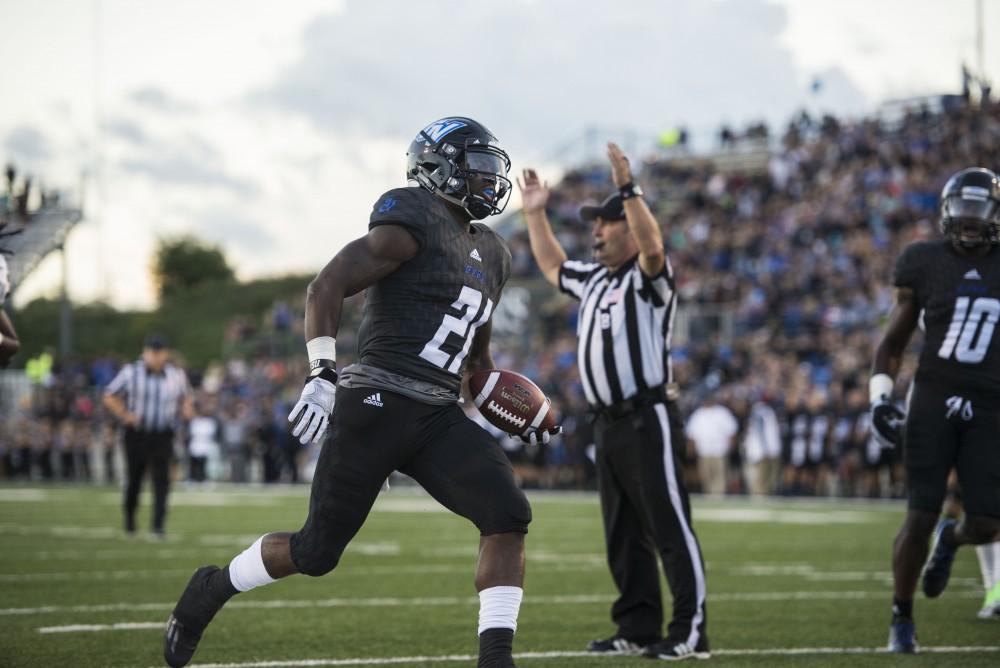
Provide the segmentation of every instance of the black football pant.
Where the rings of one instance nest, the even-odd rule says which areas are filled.
[[[436,500],[451,511],[472,521],[483,536],[511,532],[526,533],[532,514],[527,499],[516,484],[513,471],[498,442],[464,414],[457,404],[428,405],[383,389],[339,387],[326,441],[324,442],[313,477],[308,517],[302,529],[291,536],[291,558],[300,572],[313,576],[324,575],[336,566],[344,549],[365,521],[386,478],[396,470],[413,478]]]
[[[143,476],[148,468],[150,472],[154,491],[154,501],[152,527],[153,532],[163,532],[166,513],[166,503],[169,487],[169,467],[172,456],[173,438],[173,431],[150,432],[127,429],[124,436],[127,475],[124,499],[125,529],[130,532],[135,531],[135,515],[138,505]]]
[[[906,467],[909,509],[939,513],[945,498],[949,473],[955,468],[961,488],[965,511],[968,515],[1000,518],[1000,403],[994,398],[984,397],[956,388],[919,380],[914,386],[909,402],[905,431],[903,454]]]
[[[660,638],[664,619],[657,558],[661,560],[673,598],[673,613],[667,629],[667,638],[676,642],[688,642],[692,648],[704,641],[706,626],[706,589],[704,567],[699,544],[692,527],[688,495],[683,483],[683,457],[685,446],[682,422],[676,404],[659,402],[618,418],[599,416],[595,422],[596,464],[608,562],[620,595],[610,611],[619,634],[633,640],[644,641]]]

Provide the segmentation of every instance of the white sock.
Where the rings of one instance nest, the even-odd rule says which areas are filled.
[[[238,591],[243,592],[277,581],[269,575],[264,565],[262,555],[262,543],[264,536],[261,537],[240,554],[233,558],[229,565],[229,573],[232,584]]]
[[[989,591],[1000,582],[1000,541],[976,546],[976,551],[979,561],[985,589]]]
[[[523,595],[522,587],[506,586],[496,586],[479,591],[480,605],[478,634],[482,634],[485,630],[495,628],[504,628],[516,631],[518,614]]]

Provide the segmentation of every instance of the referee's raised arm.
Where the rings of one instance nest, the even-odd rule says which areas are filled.
[[[614,185],[619,189],[628,226],[636,241],[639,253],[638,261],[640,268],[645,275],[652,277],[663,271],[665,263],[665,254],[662,233],[656,220],[643,198],[641,189],[635,184],[628,159],[617,144],[608,142],[608,157],[611,164]]]
[[[528,168],[523,170],[523,181],[516,179],[522,196],[522,206],[527,225],[532,253],[543,275],[548,282],[558,287],[560,267],[568,257],[552,231],[545,209],[549,196],[548,182],[541,182],[535,170]]]

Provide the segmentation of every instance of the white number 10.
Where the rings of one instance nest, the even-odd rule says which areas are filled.
[[[989,347],[995,327],[1000,317],[1000,301],[994,298],[977,298],[969,309],[970,297],[961,297],[956,300],[952,321],[938,353],[941,358],[948,359],[954,354],[957,361],[965,363],[978,363],[983,361]]]
[[[438,367],[453,373],[457,373],[470,349],[476,330],[489,319],[494,305],[491,299],[487,299],[486,305],[479,318],[472,322],[479,311],[482,301],[482,293],[468,286],[463,286],[461,293],[451,307],[461,312],[461,317],[456,317],[449,314],[444,315],[443,321],[432,339],[426,343],[419,356]],[[453,357],[441,349],[450,333],[464,338],[463,348]]]

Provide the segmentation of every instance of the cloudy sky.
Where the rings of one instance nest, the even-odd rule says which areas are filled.
[[[975,63],[975,0],[629,0],[591,7],[574,0],[513,0],[509,2],[319,0],[199,0],[0,0],[4,26],[0,74],[0,159],[85,196],[87,219],[70,237],[70,292],[76,300],[106,299],[123,308],[151,305],[150,252],[158,237],[187,231],[222,245],[242,278],[318,270],[344,243],[365,233],[369,208],[382,191],[403,184],[405,148],[415,132],[436,117],[460,114],[479,118],[498,134],[518,167],[536,163],[551,173],[584,155],[583,130],[598,126],[603,137],[633,137],[636,151],[658,130],[682,123],[703,138],[722,122],[740,124],[760,117],[778,123],[802,106],[854,116],[871,112],[885,99],[958,90],[961,61]],[[986,69],[994,81],[1000,80],[1000,2],[985,0]],[[16,303],[53,291],[59,264],[50,259],[21,286]],[[819,93],[809,92],[815,78],[825,81]]]

